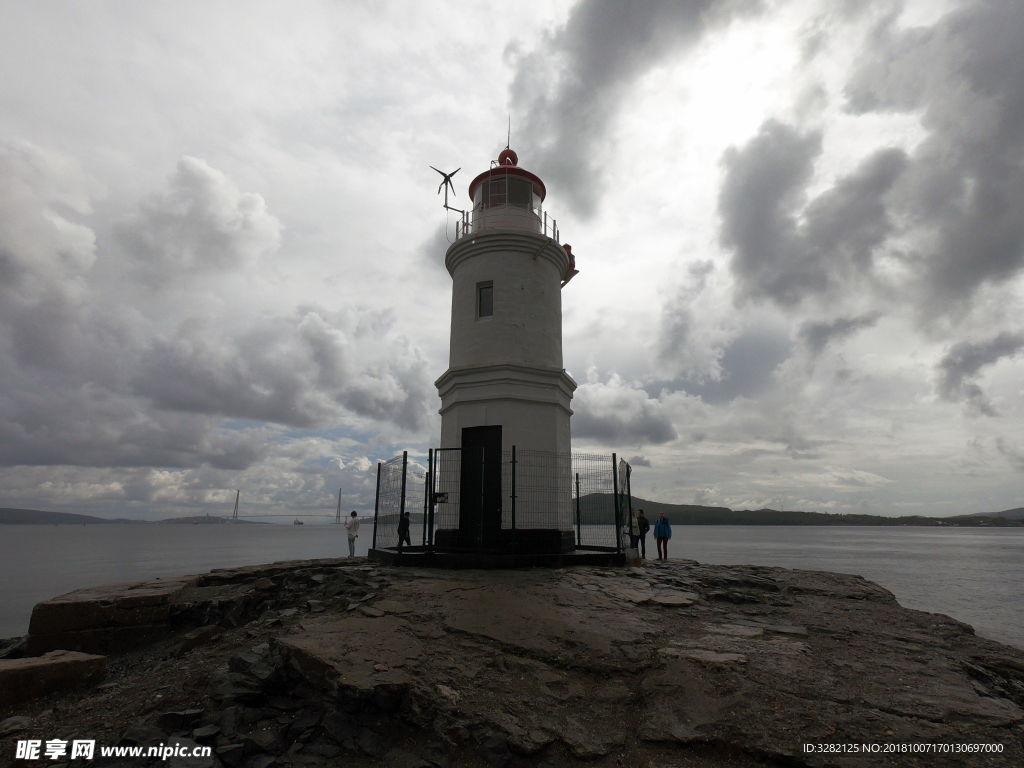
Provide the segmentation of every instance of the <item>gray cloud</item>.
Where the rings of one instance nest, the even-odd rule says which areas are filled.
[[[769,327],[756,327],[743,332],[725,348],[720,359],[721,375],[719,379],[710,379],[695,383],[684,383],[683,388],[691,394],[700,396],[705,402],[714,404],[729,402],[739,397],[753,399],[769,390],[773,385],[772,375],[776,368],[790,356],[793,344],[786,335]]]
[[[616,376],[607,383],[586,383],[577,389],[573,402],[574,412],[572,428],[574,438],[587,438],[606,444],[663,444],[676,439],[677,434],[670,418],[659,401],[649,398],[645,391],[625,384]]]
[[[640,455],[636,455],[628,459],[629,464],[633,467],[644,467],[648,468],[652,467],[651,461],[645,457]]]
[[[131,294],[118,282],[111,289],[92,275],[97,255],[113,255],[83,221],[91,214],[89,182],[73,160],[32,144],[0,144],[0,392],[0,465],[245,469],[271,455],[270,427],[227,426],[225,418],[320,430],[354,417],[389,423],[414,432],[425,425],[433,392],[422,352],[393,331],[393,311],[351,308],[335,313],[304,306],[290,316],[248,320],[232,333],[190,311],[190,302],[205,300],[199,287],[175,295],[174,307],[130,306]],[[144,263],[154,302],[167,300],[164,283],[214,271],[229,275],[276,246],[279,226],[258,195],[241,194],[231,180],[199,159],[183,158],[166,192],[151,197],[115,231],[119,246],[133,245],[132,256]],[[164,331],[177,315],[178,331]]]
[[[846,88],[849,110],[854,113],[920,111],[929,136],[913,152],[900,203],[901,211],[922,235],[919,269],[927,290],[921,304],[926,315],[940,313],[970,296],[981,284],[1002,282],[1019,274],[1024,266],[1024,166],[1019,162],[1024,150],[1024,17],[1017,0],[981,0],[963,5],[928,28],[901,28],[895,14],[879,25]]]
[[[182,157],[166,191],[153,196],[141,204],[137,213],[116,227],[116,235],[122,246],[134,259],[137,272],[141,279],[152,284],[162,284],[172,279],[252,265],[259,256],[276,249],[280,239],[280,225],[277,219],[268,213],[263,197],[255,193],[242,193],[231,180],[199,158]]]
[[[837,318],[831,321],[807,321],[801,325],[798,335],[805,343],[811,354],[816,357],[822,352],[827,345],[833,341],[849,337],[858,331],[876,325],[881,316],[880,312],[875,311],[849,318],[843,317]]]
[[[979,386],[971,380],[985,367],[993,364],[1004,358],[1015,356],[1024,346],[1024,333],[1003,332],[991,339],[981,342],[964,341],[953,345],[938,365],[938,391],[941,398],[953,402],[965,401],[971,408],[984,415],[997,416],[997,412]]]
[[[898,149],[882,149],[865,159],[853,173],[838,180],[834,186],[806,204],[805,190],[813,174],[814,162],[822,151],[821,136],[817,131],[804,134],[789,126],[770,119],[744,148],[728,150],[723,159],[726,174],[719,197],[722,245],[734,251],[731,267],[738,283],[739,298],[767,298],[783,306],[795,306],[809,295],[825,295],[849,287],[850,279],[871,273],[874,251],[894,228],[883,201],[906,166],[906,155]]]
[[[141,358],[133,390],[148,397],[160,408],[270,422],[305,428],[321,426],[340,415],[340,408],[374,419],[388,421],[409,430],[419,429],[425,422],[431,389],[422,352],[400,339],[389,343],[373,331],[372,323],[361,332],[373,335],[362,342],[378,348],[378,356],[357,364],[349,359],[359,352],[345,334],[345,324],[358,333],[359,319],[337,315],[332,319],[328,313],[305,310],[293,318],[281,318],[252,327],[242,335],[219,344],[184,331],[173,339],[155,338]]]
[[[1015,445],[1010,443],[1000,436],[995,442],[998,452],[1011,464],[1016,471],[1024,473],[1024,452]]]
[[[523,162],[538,173],[578,215],[592,216],[601,192],[601,175],[607,131],[630,86],[639,77],[668,56],[694,45],[706,31],[737,15],[752,13],[761,8],[761,0],[644,0],[625,4],[614,0],[582,0],[573,7],[564,26],[544,39],[536,51],[515,56],[516,76],[510,89],[513,113],[523,126],[515,131]]]
[[[658,362],[672,374],[680,374],[699,378],[716,374],[718,370],[717,361],[706,343],[693,338],[696,323],[691,306],[695,298],[705,289],[708,276],[714,271],[714,264],[710,259],[689,264],[687,271],[687,278],[679,287],[675,296],[663,305],[660,324],[656,341],[656,351]]]

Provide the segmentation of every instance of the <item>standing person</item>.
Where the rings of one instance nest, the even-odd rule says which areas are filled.
[[[646,559],[646,536],[650,529],[650,521],[644,516],[644,511],[640,509],[637,516],[637,525],[639,533],[639,537],[640,553],[642,558]]]
[[[655,521],[654,529],[654,533],[656,540],[659,560],[667,560],[667,544],[672,535],[671,526],[670,522],[665,516],[663,511],[660,511],[658,520]]]
[[[640,534],[639,529],[638,520],[634,509],[630,508],[630,549],[636,549],[637,547]]]
[[[356,511],[353,510],[350,517],[344,523],[347,533],[349,549],[349,557],[355,557],[355,543],[358,533],[360,522]]]
[[[400,519],[398,527],[398,549],[401,553],[403,542],[408,543],[411,547],[410,528],[410,513],[406,511]]]

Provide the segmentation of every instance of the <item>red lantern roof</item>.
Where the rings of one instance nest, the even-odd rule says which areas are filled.
[[[472,201],[475,192],[480,183],[486,179],[503,176],[515,176],[526,179],[532,182],[538,187],[542,202],[546,196],[546,187],[538,176],[517,166],[518,159],[517,154],[509,148],[505,148],[498,156],[498,165],[480,174],[472,180],[469,186],[469,196]]]

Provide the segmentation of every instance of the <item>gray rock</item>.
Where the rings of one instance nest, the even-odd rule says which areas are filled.
[[[372,757],[378,757],[384,750],[384,746],[383,741],[379,735],[369,729],[363,729],[356,740],[357,746],[364,752]]]
[[[175,650],[175,655],[180,657],[205,644],[220,637],[224,634],[224,630],[220,627],[216,625],[207,625],[192,631],[183,636]]]
[[[196,729],[192,732],[192,738],[201,743],[205,744],[213,740],[213,739],[221,730],[219,726],[214,724],[210,724]]]
[[[32,718],[21,716],[12,716],[0,722],[0,737],[26,729],[33,723]]]
[[[324,612],[325,608],[323,601],[319,600],[311,599],[306,602],[307,609],[312,613],[320,613]]]
[[[346,740],[353,739],[357,736],[357,730],[349,720],[336,712],[330,712],[322,718],[321,726],[326,735],[339,745],[343,745]]]
[[[215,701],[237,701],[249,703],[256,701],[262,696],[259,683],[251,678],[241,674],[232,672],[233,673],[224,673],[211,677],[208,687],[209,694]]]
[[[227,708],[221,713],[219,722],[222,732],[226,735],[231,736],[237,733],[240,727],[244,724],[243,717],[243,708],[236,706],[232,706]]]
[[[514,761],[510,750],[508,740],[503,736],[495,735],[484,740],[479,749],[480,754],[489,764],[495,768],[512,768]]]
[[[142,721],[137,721],[126,728],[121,734],[117,743],[118,746],[149,746],[167,741],[167,735],[159,729],[151,726]]]
[[[337,756],[341,751],[340,747],[324,742],[312,742],[304,746],[303,752],[316,755],[327,758],[332,758]]]
[[[432,768],[430,763],[410,753],[400,749],[393,749],[385,753],[383,760],[386,768]]]
[[[166,712],[159,715],[155,725],[167,733],[174,733],[180,731],[186,730],[191,727],[202,714],[202,709],[191,709],[187,710],[182,710]]]
[[[261,659],[260,656],[252,652],[244,652],[232,656],[229,660],[229,669],[234,672],[241,673],[246,673],[252,665],[260,663]]]
[[[217,747],[214,751],[221,760],[228,766],[232,768],[240,764],[244,756],[244,745],[240,743],[235,743]]]
[[[371,700],[374,705],[380,710],[388,713],[397,711],[401,704],[401,693],[384,686],[377,686],[374,691]]]
[[[246,747],[247,753],[266,753],[272,755],[282,755],[288,750],[288,746],[277,729],[260,729],[243,736],[241,740]]]

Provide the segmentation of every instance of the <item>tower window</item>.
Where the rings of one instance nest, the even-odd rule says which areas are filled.
[[[493,316],[493,282],[479,283],[477,288],[478,298],[477,305],[478,313],[478,318],[490,317]]]

